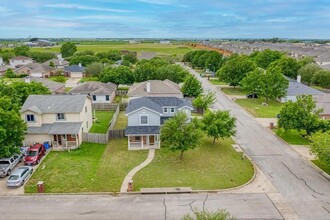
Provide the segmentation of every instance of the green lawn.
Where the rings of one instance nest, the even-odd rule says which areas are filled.
[[[66,83],[66,82],[69,78],[70,77],[58,76],[52,76],[47,79],[49,79],[53,81],[62,83]]]
[[[312,160],[312,162],[325,172],[330,175],[330,165],[324,163],[319,160]]]
[[[96,111],[96,118],[97,118],[96,122],[94,122],[92,127],[89,132],[90,133],[106,133],[108,129],[110,122],[114,114],[114,111]]]
[[[82,83],[92,81],[99,81],[98,77],[84,77],[78,81],[80,82],[78,83]]]
[[[126,116],[124,111],[120,111],[120,112],[117,118],[116,123],[114,127],[114,130],[121,130],[126,128],[127,126],[128,120]]]
[[[215,85],[226,85],[228,84],[224,82],[217,79],[210,79],[209,82]]]
[[[231,87],[233,88],[228,87],[230,88],[221,88],[221,91],[228,95],[235,95],[244,96],[247,94],[245,93],[240,89],[242,88],[237,87],[235,88]]]
[[[148,153],[147,151],[127,151],[127,139],[112,139],[107,145],[87,143],[83,143],[79,149],[68,152],[50,152],[46,159],[42,163],[37,171],[33,175],[25,187],[25,192],[34,193],[37,191],[37,182],[41,180],[45,182],[45,191],[48,193],[64,193],[87,192],[118,192],[125,177],[131,169],[143,162],[146,158]]]
[[[222,140],[218,140],[215,146],[212,146],[212,139],[204,137],[202,140],[201,146],[193,150],[190,150],[184,153],[184,160],[179,160],[180,152],[171,152],[163,148],[157,151],[154,159],[151,163],[136,174],[133,179],[135,191],[141,188],[158,187],[191,187],[196,190],[217,189],[222,189],[229,188],[241,185],[249,181],[253,175],[253,167],[250,161],[247,159],[242,160],[242,154],[235,151],[232,146],[233,142],[231,139]]]
[[[121,103],[123,97],[121,96],[117,96],[116,94],[114,101],[113,99],[113,103]]]
[[[276,118],[284,104],[274,100],[269,100],[268,106],[263,106],[262,103],[266,100],[262,98],[263,99],[237,99],[236,102],[257,118]]]
[[[296,130],[290,130],[286,131],[283,129],[274,129],[274,131],[275,133],[289,144],[296,145],[307,145],[309,144],[309,140],[301,136],[301,132],[299,132]]]
[[[80,52],[78,51],[90,50],[96,52],[105,52],[111,50],[123,50],[136,51],[139,53],[143,51],[146,52],[157,52],[157,55],[172,55],[176,54],[178,55],[182,55],[192,50],[192,48],[186,45],[176,44],[165,45],[150,43],[133,44],[129,44],[126,42],[118,42],[115,44],[111,44],[108,42],[104,42],[98,41],[100,42],[91,42],[84,44],[77,45],[77,51]],[[54,46],[56,47],[48,48],[31,48],[31,51],[38,51],[55,52],[59,52],[60,50],[60,46]]]

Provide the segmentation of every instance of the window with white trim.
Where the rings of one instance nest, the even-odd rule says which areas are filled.
[[[29,122],[35,122],[35,115],[33,114],[29,114],[27,115],[26,116],[26,121]]]
[[[175,108],[173,107],[172,106],[170,110],[172,114],[173,113],[175,112]]]
[[[57,113],[56,119],[59,120],[65,120],[65,114],[63,113]]]
[[[107,102],[108,100],[109,102],[109,95],[107,95],[105,97]]]
[[[164,113],[168,113],[168,108],[165,107],[163,110]]]
[[[148,124],[148,116],[144,115],[141,115],[140,118],[140,123],[141,125],[145,125]]]

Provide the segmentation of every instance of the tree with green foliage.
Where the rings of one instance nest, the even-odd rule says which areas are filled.
[[[30,51],[28,54],[28,56],[32,58],[35,61],[41,63],[45,62],[51,59],[56,58],[56,57],[55,53],[49,52],[42,52],[34,51]]]
[[[53,61],[50,61],[49,66],[51,67],[55,67],[55,65]]]
[[[216,211],[207,211],[209,210],[203,208],[203,211],[199,211],[198,209],[193,210],[193,215],[191,216],[190,214],[186,215],[181,219],[183,220],[235,220],[236,218],[231,215],[230,214],[230,213],[223,209],[219,209]]]
[[[104,68],[104,64],[103,64],[99,62],[95,62],[93,63],[92,63],[86,66],[85,71],[86,74],[89,75],[93,76],[97,76],[102,72]]]
[[[64,76],[60,75],[58,76],[57,76],[51,79],[56,82],[65,83],[66,82],[66,78]]]
[[[279,128],[283,128],[286,130],[296,129],[297,131],[305,130],[308,135],[320,129],[319,123],[321,119],[320,120],[319,116],[323,109],[316,109],[316,101],[310,96],[303,95],[297,97],[297,102],[288,101],[283,107],[280,112],[280,117],[278,121]]]
[[[15,53],[13,51],[7,50],[3,50],[5,51],[0,51],[0,57],[2,57],[4,62],[9,63],[9,60],[14,57],[15,57]]]
[[[206,58],[204,69],[208,69],[212,71],[217,72],[218,69],[220,69],[224,62],[223,55],[216,51],[209,51],[207,59]]]
[[[76,47],[75,43],[71,42],[67,42],[65,43],[61,46],[60,51],[62,55],[63,58],[68,57],[73,56],[76,51],[77,51],[77,47]]]
[[[201,83],[197,78],[192,75],[188,76],[184,82],[184,83],[181,89],[182,93],[187,96],[192,97],[197,97],[203,92],[203,88]]]
[[[193,67],[199,67],[204,68],[205,64],[205,63],[207,56],[205,56],[200,59],[200,57],[204,55],[204,54],[208,52],[207,50],[196,50],[195,52],[194,50],[194,55],[191,61],[189,62],[191,62]]]
[[[313,57],[307,56],[304,57],[299,59],[298,62],[298,63],[300,67],[301,68],[309,64],[316,64],[316,63]]]
[[[172,151],[181,151],[180,159],[183,159],[183,153],[188,150],[196,148],[198,146],[199,142],[203,135],[202,131],[200,130],[200,126],[198,120],[194,120],[188,124],[187,121],[189,120],[187,116],[184,112],[177,112],[173,117],[165,121],[165,122],[161,128],[161,135],[162,147],[168,148]]]
[[[316,154],[319,160],[330,167],[330,131],[326,131],[328,132],[317,132],[311,135],[310,140],[311,140],[310,147],[310,151],[315,154]]]
[[[229,111],[221,111],[219,110],[214,112],[212,111],[207,111],[202,120],[203,124],[204,124],[203,129],[207,134],[209,137],[213,137],[213,144],[214,146],[216,140],[220,138],[225,139],[223,138],[228,138],[235,134],[236,133],[235,126],[236,119],[229,114]]]
[[[16,76],[13,70],[9,68],[9,69],[6,70],[5,75],[6,78],[15,78]]]
[[[322,69],[316,64],[312,63],[311,63],[301,67],[298,71],[298,75],[301,75],[301,81],[306,83],[309,87],[312,83],[312,79],[315,74]]]
[[[137,61],[137,57],[132,53],[130,53],[123,56],[123,62],[126,61],[130,62],[128,63],[135,64]]]
[[[312,82],[313,84],[327,89],[330,88],[330,71],[328,70],[320,70],[314,74],[312,78]]]
[[[91,55],[87,55],[77,56],[75,55],[71,57],[67,60],[70,61],[70,65],[76,65],[81,64],[82,66],[86,66],[93,63],[98,62],[99,62],[99,58],[97,56]]]
[[[145,63],[139,63],[137,64],[135,69],[134,72],[135,81],[137,82],[141,82],[153,79],[156,79],[156,76],[157,68],[148,62],[143,62]]]
[[[265,50],[257,53],[258,54],[254,57],[253,61],[254,60],[258,67],[260,67],[264,69],[268,69],[267,68],[270,64],[271,63],[275,61],[280,59],[283,55],[282,53],[278,51],[275,51],[268,49]]]
[[[95,55],[95,52],[90,50],[86,50],[78,52],[77,52],[73,55],[80,56],[88,55],[93,56]]]
[[[220,81],[224,81],[230,85],[230,86],[234,86],[234,88],[239,85],[242,79],[250,72],[254,71],[256,68],[256,64],[252,61],[251,61],[249,57],[245,55],[241,55],[228,59],[226,63],[219,70],[217,74],[219,78]]]
[[[174,64],[168,64],[157,69],[156,72],[157,79],[163,80],[167,79],[172,81],[176,83],[180,83],[184,81],[185,79],[189,74],[189,72],[181,67],[181,66]]]
[[[114,62],[120,60],[121,60],[121,53],[117,50],[110,50],[106,52],[100,52],[95,55],[100,59],[105,59],[103,58],[109,59],[109,60]]]
[[[14,48],[14,52],[16,56],[28,56],[29,50],[30,52],[30,47],[26,45],[20,45],[22,46],[17,46]]]
[[[117,84],[117,85],[122,84],[133,84],[134,82],[134,75],[132,71],[129,67],[124,66],[120,66],[118,67],[110,67],[106,68],[100,73],[99,77],[100,81],[105,83],[110,82]]]
[[[202,110],[202,114],[211,107],[214,103],[216,99],[215,97],[215,93],[211,92],[206,93],[208,94],[203,94],[203,93],[198,96],[198,97],[193,100],[193,104],[198,110],[200,109]]]
[[[298,71],[300,67],[300,66],[297,60],[296,59],[285,56],[282,56],[281,59],[278,60],[271,63],[268,68],[279,68],[279,69],[282,74],[294,79],[297,77]]]

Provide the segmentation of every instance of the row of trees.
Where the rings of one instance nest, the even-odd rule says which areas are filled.
[[[325,88],[330,88],[330,71],[326,70],[324,70],[316,64],[315,63],[311,63],[304,66],[298,70],[298,74],[301,75],[301,80],[309,86],[314,85],[319,86]]]
[[[221,54],[215,51],[203,50],[194,50],[196,51],[191,51],[185,54],[183,58],[183,62],[189,62],[192,64],[193,68],[198,67],[202,68],[203,69],[208,69],[215,72],[220,68],[225,61],[225,57]]]
[[[22,105],[30,94],[50,94],[49,90],[40,83],[32,82],[29,84],[22,82],[14,82],[10,85],[6,84],[2,81],[0,81],[0,158],[10,156],[13,152],[18,152],[24,138],[25,133],[27,128],[26,124],[21,118],[19,111]]]

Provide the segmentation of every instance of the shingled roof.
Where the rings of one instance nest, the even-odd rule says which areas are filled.
[[[132,97],[140,97],[151,96],[155,96],[160,97],[158,96],[174,97],[178,97],[182,98],[183,96],[181,91],[179,85],[169,80],[150,80],[143,82],[139,83],[135,83],[130,87],[128,91],[127,96]],[[148,83],[150,86],[150,90],[147,89]]]
[[[285,78],[287,78],[289,82],[289,86],[287,90],[287,96],[291,96],[306,95],[315,95],[324,94],[324,93],[311,87],[307,86],[292,79],[288,77]]]
[[[117,90],[117,85],[113,83],[109,82],[110,83],[92,82],[86,82],[81,84],[69,91],[69,93],[74,94],[96,94],[101,95],[106,94],[104,95],[111,94]]]

